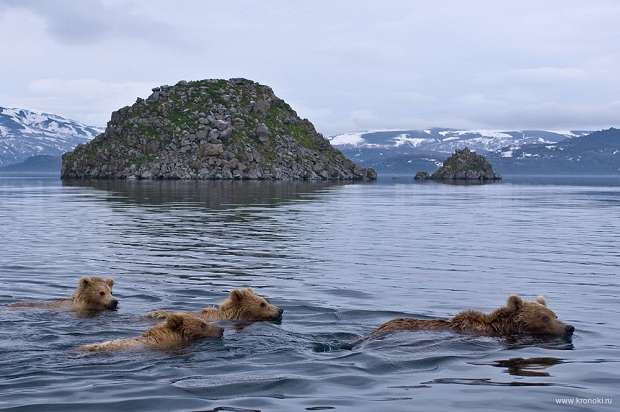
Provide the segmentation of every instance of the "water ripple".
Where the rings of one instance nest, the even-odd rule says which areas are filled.
[[[21,410],[278,411],[305,410],[412,410],[484,409],[501,404],[504,410],[556,410],[555,397],[615,397],[620,381],[619,277],[620,187],[588,184],[521,184],[517,182],[485,186],[417,185],[389,181],[365,185],[235,182],[61,182],[49,177],[0,178],[0,235],[5,246],[0,251],[0,408]],[[240,330],[224,322],[225,336],[221,342],[204,342],[176,351],[93,354],[75,351],[79,344],[136,335],[154,323],[142,314],[160,308],[195,310],[224,299],[231,288],[252,286],[286,311],[282,323],[258,323]],[[545,293],[551,308],[577,328],[573,341],[507,340],[459,335],[443,332],[397,333],[374,340],[362,340],[377,324],[396,317],[444,318],[469,307],[488,311],[502,304],[511,292],[530,297]],[[42,300],[69,296],[81,274],[111,275],[116,279],[115,292],[121,302],[120,311],[85,318],[69,312],[7,309],[3,306],[17,300]]]

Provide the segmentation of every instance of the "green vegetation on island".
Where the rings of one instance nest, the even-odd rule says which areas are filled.
[[[359,167],[348,159],[317,132],[310,121],[299,118],[294,110],[268,87],[246,79],[182,81],[173,86],[156,87],[147,99],[139,99],[132,106],[123,108],[113,113],[105,132],[87,144],[78,146],[74,151],[63,155],[62,178],[210,179],[303,179],[326,180],[375,180],[375,170]]]

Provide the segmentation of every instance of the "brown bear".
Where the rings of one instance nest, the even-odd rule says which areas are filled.
[[[223,329],[215,325],[209,323],[196,316],[186,313],[175,313],[173,312],[168,314],[166,321],[151,328],[146,331],[141,335],[133,338],[112,340],[98,343],[82,345],[78,349],[88,351],[108,351],[149,348],[162,350],[179,348],[191,344],[193,341],[205,338],[221,338],[223,335]]]
[[[255,321],[276,321],[282,318],[283,309],[271,304],[264,298],[255,293],[252,289],[248,288],[236,289],[231,291],[228,298],[217,307],[206,307],[196,314],[206,321],[227,320],[238,320],[250,322]],[[159,319],[166,318],[170,312],[166,311],[153,311],[146,315],[149,317]]]
[[[61,299],[48,302],[19,302],[9,305],[9,307],[25,307],[36,308],[63,309],[79,311],[93,311],[116,310],[118,306],[118,300],[113,297],[112,290],[114,283],[113,279],[92,276],[90,277],[82,277],[79,282],[78,286],[72,297],[68,299]]]
[[[556,314],[547,308],[545,299],[540,295],[534,302],[525,301],[518,296],[513,295],[508,298],[506,305],[488,314],[472,310],[464,311],[449,319],[428,320],[405,318],[388,321],[374,330],[371,336],[375,336],[395,331],[442,330],[448,330],[463,333],[486,336],[506,337],[527,335],[532,336],[571,337],[575,328],[558,320]]]

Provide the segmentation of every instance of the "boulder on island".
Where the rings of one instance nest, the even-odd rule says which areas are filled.
[[[274,95],[271,88],[246,79],[216,80],[182,81],[173,86],[156,87],[147,99],[138,98],[135,104],[113,112],[105,132],[86,144],[77,146],[74,151],[64,155],[62,161],[62,178],[163,179],[218,179],[325,180],[376,180],[376,171],[356,165],[330,144],[307,119],[301,119],[286,102]]]
[[[442,166],[430,176],[425,172],[417,172],[415,180],[425,180],[429,179],[437,181],[494,181],[501,180],[501,177],[495,173],[491,165],[485,157],[469,150],[469,148],[465,148],[461,150],[456,150],[455,153],[445,160]]]

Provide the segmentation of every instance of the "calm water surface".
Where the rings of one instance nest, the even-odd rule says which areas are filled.
[[[4,176],[0,179],[0,408],[20,410],[277,411],[316,410],[354,411],[537,410],[615,410],[620,402],[620,281],[620,179],[521,179],[477,187],[411,183],[411,179],[387,179],[375,184],[339,185],[292,183],[103,182],[62,184],[56,177]],[[141,315],[156,308],[197,309],[223,299],[231,288],[250,286],[286,310],[282,323],[257,323],[241,331],[228,328],[221,342],[205,341],[176,352],[85,354],[73,350],[79,344],[136,335],[153,324]],[[543,293],[560,318],[577,327],[572,342],[513,342],[439,332],[400,333],[348,349],[346,344],[370,332],[377,324],[397,316],[446,317],[468,307],[489,311],[503,304],[510,292],[530,297]],[[85,319],[69,312],[6,309],[5,305],[18,300],[50,299],[70,295],[80,275],[105,274],[116,278],[115,293],[121,302],[120,310]],[[556,398],[611,398],[612,405],[557,406]]]

